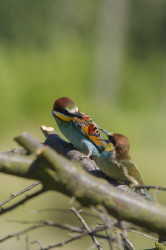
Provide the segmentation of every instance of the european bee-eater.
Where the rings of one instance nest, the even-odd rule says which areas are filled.
[[[89,116],[81,112],[76,105],[71,99],[66,97],[62,97],[62,98],[57,99],[54,103],[52,111],[53,116],[55,119],[57,123],[59,128],[63,134],[75,147],[77,149],[82,152],[88,157],[93,156],[91,157],[96,158],[98,154],[102,152],[104,150],[105,146],[105,142],[101,140],[99,140],[99,138],[101,139],[99,129],[98,131],[97,125],[93,122]]]
[[[106,144],[106,147],[104,151],[98,156],[96,160],[97,164],[99,167],[106,175],[115,180],[121,184],[125,184],[129,186],[138,185],[144,184],[143,183],[142,179],[136,165],[132,160],[129,154],[130,145],[129,141],[127,137],[121,134],[112,133],[112,134],[107,132],[107,131],[100,129],[107,135],[108,139],[109,140],[105,140]],[[139,193],[145,196],[146,199],[151,200],[150,196],[147,190],[145,189],[141,189],[136,191]]]

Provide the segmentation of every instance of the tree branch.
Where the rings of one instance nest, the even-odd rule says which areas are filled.
[[[3,242],[12,238],[14,238],[31,231],[42,227],[48,226],[55,227],[66,230],[70,230],[69,231],[78,233],[77,235],[66,240],[62,242],[48,246],[49,247],[43,247],[42,244],[37,241],[34,241],[33,244],[36,243],[39,245],[40,245],[40,249],[43,250],[54,248],[60,246],[62,246],[71,242],[75,240],[79,239],[88,235],[91,235],[91,237],[94,237],[94,235],[101,238],[107,239],[108,238],[104,236],[96,233],[96,232],[104,230],[103,229],[103,227],[98,228],[89,232],[86,230],[85,229],[76,227],[71,225],[65,224],[56,223],[51,221],[46,221],[30,222],[24,221],[20,222],[19,220],[19,223],[23,224],[36,223],[38,224],[33,225],[15,233],[7,235],[1,238],[0,237],[0,242]],[[14,222],[13,220],[12,222]],[[16,222],[18,222],[17,220]]]
[[[29,135],[22,134],[20,137],[21,144],[25,147],[25,149],[36,155],[35,160],[30,156],[17,156],[13,155],[7,157],[0,153],[0,172],[38,180],[43,183],[45,190],[55,190],[64,194],[70,197],[74,197],[84,206],[90,207],[91,206],[103,205],[109,214],[111,214],[119,220],[123,220],[131,222],[139,226],[143,227],[164,237],[166,234],[166,207],[159,205],[150,203],[144,200],[141,200],[125,192],[123,192],[114,188],[107,182],[101,178],[97,178],[84,171],[78,163],[75,163],[63,157],[47,146],[43,145],[36,141],[32,141]],[[29,149],[30,143],[34,145]]]
[[[164,191],[166,191],[166,187],[151,185],[138,185],[133,187],[136,189],[140,189],[144,188],[149,189],[154,189]]]

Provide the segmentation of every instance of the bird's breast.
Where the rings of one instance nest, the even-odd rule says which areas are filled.
[[[74,122],[59,122],[58,124],[59,128],[63,134],[74,146],[74,147],[80,151],[85,154],[88,154],[88,148],[90,148],[92,152],[93,155],[95,156],[99,153],[97,148],[84,134],[79,131],[73,123]]]

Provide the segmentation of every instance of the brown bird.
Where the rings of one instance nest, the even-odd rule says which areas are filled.
[[[128,139],[125,135],[114,133],[108,133],[107,131],[100,129],[102,131],[107,135],[108,139],[106,140],[104,139],[106,143],[106,147],[104,151],[98,156],[96,162],[99,167],[106,175],[120,183],[120,184],[124,184],[130,186],[143,184],[142,178],[136,165],[132,160],[129,154],[130,144]],[[150,196],[148,192],[144,187],[143,189],[139,190],[148,200],[151,200]]]

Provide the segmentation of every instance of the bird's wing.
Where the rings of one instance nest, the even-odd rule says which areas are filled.
[[[135,163],[133,161],[129,160],[121,160],[119,163],[122,168],[124,172],[124,173],[130,182],[135,185],[142,184],[143,184],[143,182],[140,174],[137,168]]]
[[[122,167],[125,174],[130,182],[135,185],[143,184],[143,182],[139,172],[135,164],[135,163],[130,160],[128,161],[122,160],[120,163]],[[147,189],[145,188],[140,189],[136,190],[136,191],[139,195],[144,196],[147,200],[152,201],[152,200],[149,194]]]
[[[79,132],[86,136],[100,151],[103,151],[105,149],[105,145],[104,141],[102,141],[103,138],[101,136],[97,126],[92,120],[89,116],[83,113],[81,113],[82,117],[83,117],[82,119],[78,118],[75,117],[73,120],[74,123]]]

